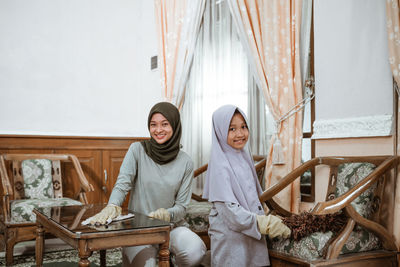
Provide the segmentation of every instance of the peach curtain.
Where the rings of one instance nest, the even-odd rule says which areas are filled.
[[[389,60],[394,80],[396,81],[398,88],[400,85],[400,7],[400,0],[387,0],[386,3],[387,31],[388,35]],[[398,226],[393,228],[394,233],[393,233],[396,238],[396,242],[399,248],[400,246],[400,227],[397,227],[400,225],[400,184],[398,179],[397,183],[395,197],[395,204],[394,219],[393,226]],[[399,148],[400,140],[400,134],[397,132],[397,155],[400,155],[400,146]],[[398,116],[400,116],[400,110],[398,110]],[[398,124],[398,129],[400,129],[399,126]]]
[[[162,89],[165,100],[173,103],[180,109],[184,101],[185,87],[190,68],[203,15],[205,6],[205,0],[188,1],[186,0],[155,0],[156,21],[158,31],[160,68]]]
[[[161,75],[161,86],[163,91],[163,95],[166,101],[172,102],[173,98],[173,91],[177,65],[179,47],[182,31],[187,1],[185,0],[155,0],[155,13],[157,26],[159,45],[159,68]]]
[[[244,45],[249,54],[249,60],[252,65],[258,83],[263,92],[267,104],[277,123],[277,136],[281,142],[283,157],[281,164],[273,164],[273,146],[270,146],[266,170],[265,183],[266,188],[271,186],[300,164],[301,158],[302,130],[302,112],[296,112],[284,119],[286,113],[302,100],[302,93],[299,48],[299,39],[302,1],[296,0],[283,1],[279,0],[229,0],[230,8],[237,24]],[[275,200],[285,208],[293,212],[298,212],[300,200],[300,178],[281,192]],[[273,137],[271,143],[276,142]]]

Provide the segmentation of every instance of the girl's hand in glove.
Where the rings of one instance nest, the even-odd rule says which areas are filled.
[[[161,220],[165,221],[170,222],[171,216],[169,212],[165,209],[164,208],[160,208],[160,209],[155,210],[157,211],[150,212],[148,216],[151,217]]]
[[[122,211],[121,207],[111,204],[110,204],[105,207],[97,214],[91,218],[90,223],[91,225],[99,224],[103,225],[104,224],[108,221],[106,220],[111,220],[121,215],[121,211]]]
[[[272,215],[257,215],[257,221],[259,229],[261,233],[261,234],[268,235],[271,239],[278,236],[282,236],[284,238],[288,238],[291,234],[291,230],[283,223],[281,219],[276,216]]]

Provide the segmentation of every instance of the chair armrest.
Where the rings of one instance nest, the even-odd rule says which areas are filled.
[[[255,165],[256,172],[257,172],[262,169],[265,168],[266,164],[266,158],[262,158],[256,161],[257,163]]]
[[[253,159],[255,163],[255,169],[259,183],[264,190],[263,180],[264,182],[264,176],[266,164],[266,158],[262,156],[254,155],[253,154]]]
[[[348,215],[350,217],[358,224],[363,227],[373,232],[379,237],[382,242],[383,247],[386,249],[396,251],[397,249],[393,236],[381,225],[380,224],[362,217],[351,205],[345,207],[346,212]]]
[[[206,164],[198,168],[194,171],[194,179],[196,178],[207,170],[208,166],[208,164]],[[204,199],[200,196],[202,195],[198,195],[194,193],[193,192],[191,198],[195,200],[201,202],[203,202],[208,201]]]
[[[0,173],[2,186],[4,191],[3,192],[3,196],[6,196],[13,195],[13,191],[11,185],[7,172],[3,155],[0,155]]]
[[[315,158],[308,161],[299,166],[271,187],[264,191],[259,197],[261,203],[266,203],[271,212],[278,215],[287,217],[292,215],[292,213],[281,206],[273,200],[273,197],[281,191],[287,186],[309,169],[321,163],[321,158]]]
[[[193,192],[191,197],[194,201],[195,200],[199,202],[206,202],[207,200],[202,198],[202,197],[194,193]]]
[[[198,168],[194,171],[194,178],[197,178],[198,176],[206,171],[208,167],[208,164],[206,164]]]
[[[68,155],[68,157],[72,162],[76,171],[77,172],[79,181],[80,181],[81,187],[84,190],[82,191],[89,192],[94,191],[94,188],[92,184],[90,184],[85,176],[80,164],[76,156],[74,155]]]
[[[302,174],[310,168],[320,164],[320,158],[315,158],[313,159],[308,161],[298,167],[291,172],[276,183],[271,187],[264,191],[259,198],[261,202],[265,202],[269,200],[274,196],[284,189],[284,188],[290,184]]]
[[[256,172],[258,172],[260,169],[265,168],[266,162],[266,161],[265,157],[256,155],[254,155],[253,158],[254,161],[257,162],[255,165]],[[206,164],[198,168],[194,171],[194,179],[198,177],[200,175],[207,171],[208,167],[208,164]],[[201,198],[203,197],[193,193],[191,198],[197,201],[207,201]]]
[[[359,196],[369,188],[379,177],[386,172],[391,168],[398,164],[398,157],[393,156],[388,158],[382,163],[371,173],[363,179],[352,188],[344,194],[332,200],[323,202],[318,202],[311,212],[314,214],[318,214],[322,215],[323,214],[334,213],[342,209],[347,206],[349,206],[352,201]]]
[[[257,155],[253,155],[253,160],[256,162],[265,160],[267,158],[265,156]]]

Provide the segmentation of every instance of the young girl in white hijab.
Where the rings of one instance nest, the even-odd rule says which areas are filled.
[[[204,190],[203,197],[214,204],[209,215],[210,228],[208,232],[211,240],[211,266],[265,266],[269,265],[268,251],[264,235],[268,234],[271,239],[277,236],[289,237],[290,229],[284,225],[278,217],[271,215],[266,216],[258,197],[262,192],[256,173],[253,160],[247,145],[249,132],[245,115],[238,107],[231,105],[225,105],[216,110],[213,114],[212,123],[212,146]]]

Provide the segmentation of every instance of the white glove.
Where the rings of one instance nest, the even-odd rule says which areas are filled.
[[[114,205],[110,204],[105,207],[97,214],[91,218],[89,222],[93,225],[98,224],[104,224],[108,221],[106,220],[111,220],[121,215],[121,211],[122,211],[121,207]]]
[[[169,212],[165,209],[163,208],[161,208],[149,213],[148,216],[151,217],[161,220],[165,221],[170,222],[171,216]]]
[[[281,219],[276,216],[272,215],[257,215],[257,221],[261,234],[267,235],[271,238],[278,237],[276,236],[281,236],[284,238],[288,238],[291,234],[291,230],[283,223]]]

